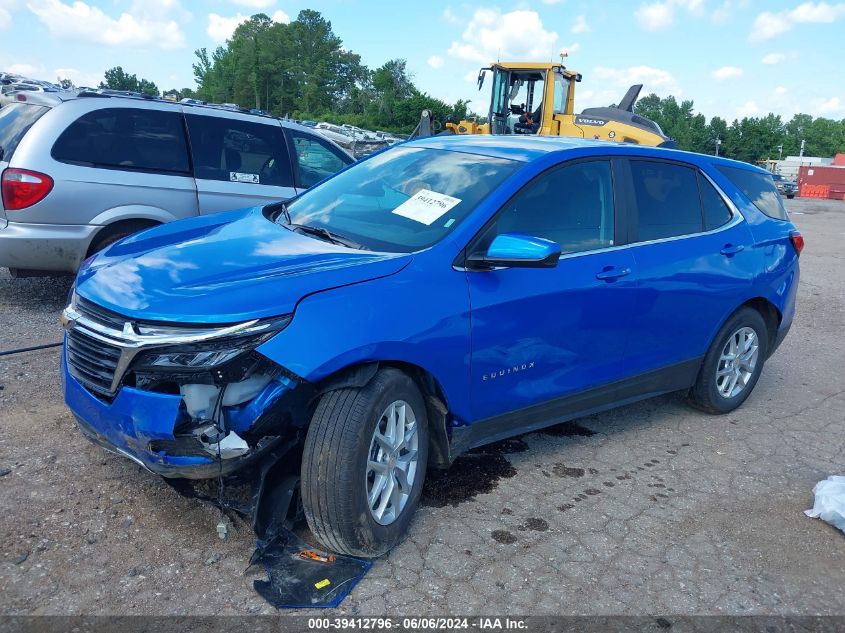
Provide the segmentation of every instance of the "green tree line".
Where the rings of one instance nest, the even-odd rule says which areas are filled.
[[[449,113],[466,116],[466,101],[449,104],[425,94],[414,85],[403,59],[393,59],[373,71],[363,64],[359,55],[343,48],[341,39],[333,32],[331,23],[315,10],[302,10],[296,19],[288,24],[273,22],[266,14],[257,14],[238,26],[227,43],[210,53],[204,48],[196,51],[197,62],[192,66],[197,85],[196,97],[211,102],[234,103],[300,119],[325,120],[356,125],[364,128],[408,132],[418,123],[422,109],[432,109],[435,118],[442,121]]]
[[[802,140],[805,144],[803,155],[829,157],[839,152],[845,152],[845,119],[839,121],[825,118],[814,118],[807,114],[796,114],[789,121],[785,121],[778,115],[770,113],[761,117],[744,117],[729,124],[725,119],[717,116],[707,121],[703,114],[695,114],[693,100],[685,100],[680,103],[672,96],[661,98],[653,93],[637,102],[635,109],[637,113],[658,123],[667,135],[675,139],[681,149],[696,152],[714,154],[718,143],[719,154],[727,157],[752,163],[763,160],[799,154]]]
[[[448,104],[417,89],[403,59],[392,59],[373,71],[362,63],[360,56],[344,48],[342,40],[333,31],[331,23],[315,10],[304,10],[289,24],[277,23],[261,12],[238,26],[226,44],[210,52],[204,48],[197,50],[193,70],[197,88],[170,89],[163,94],[171,98],[192,97],[215,103],[234,103],[242,107],[262,109],[278,116],[356,125],[368,129],[408,133],[417,125],[422,109],[431,109],[434,119],[443,123],[449,114],[459,119],[466,117],[468,100]],[[720,155],[748,162],[799,154],[802,139],[805,143],[805,155],[828,156],[845,151],[845,122],[798,113],[787,122],[775,114],[737,119],[730,123],[717,115],[708,121],[704,115],[695,112],[693,100],[678,101],[672,96],[661,98],[652,93],[636,103],[636,112],[657,122],[667,135],[675,139],[681,149],[713,154],[718,146]],[[107,71],[102,87],[158,94],[156,84],[115,67]]]

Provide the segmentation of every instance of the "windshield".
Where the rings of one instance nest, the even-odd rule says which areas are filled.
[[[522,165],[518,161],[440,150],[403,147],[389,150],[363,161],[303,194],[287,206],[292,224],[326,229],[369,250],[395,252],[411,252],[425,248],[439,241],[465,218],[498,185]],[[282,213],[276,220],[283,224],[288,221]]]

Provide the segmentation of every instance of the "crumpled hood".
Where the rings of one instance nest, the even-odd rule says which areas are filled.
[[[75,291],[84,298],[132,319],[181,323],[230,323],[291,313],[301,298],[312,293],[395,274],[413,258],[410,254],[380,253],[350,249],[291,231],[268,220],[259,207],[216,214],[166,224],[137,234],[115,244],[95,256],[79,273]]]

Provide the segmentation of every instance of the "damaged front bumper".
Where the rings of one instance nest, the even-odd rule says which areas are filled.
[[[65,353],[62,353],[62,379],[65,401],[73,413],[81,432],[92,442],[114,453],[127,457],[151,472],[166,477],[202,479],[229,475],[259,460],[296,431],[281,414],[274,425],[268,427],[268,433],[241,455],[224,459],[212,454],[192,435],[180,435],[175,431],[186,418],[182,395],[157,393],[131,387],[122,387],[111,403],[95,397],[70,374]],[[295,387],[295,382],[280,375],[268,384],[263,391],[250,402],[223,412],[233,427],[239,428],[244,435],[249,436],[250,423],[260,419],[265,411],[281,408],[281,401],[291,394]]]
[[[62,378],[65,400],[85,436],[100,446],[127,457],[152,472],[166,477],[200,479],[229,475],[268,454],[276,447],[289,446],[306,422],[306,383],[255,351],[255,347],[285,327],[290,316],[225,326],[169,326],[131,322],[75,296],[63,315],[67,330],[62,357]]]

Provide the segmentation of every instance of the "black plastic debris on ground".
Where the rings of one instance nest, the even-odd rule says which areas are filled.
[[[261,564],[267,572],[268,580],[254,580],[254,590],[276,609],[305,608],[336,608],[372,567],[372,561],[339,555],[331,555],[331,563],[304,557],[302,552],[315,552],[305,542],[288,530],[282,530],[269,542],[259,542],[250,564]],[[329,558],[325,552],[316,552],[324,558]]]

